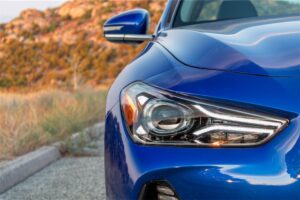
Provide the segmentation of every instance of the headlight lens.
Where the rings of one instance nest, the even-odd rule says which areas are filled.
[[[244,110],[238,108],[225,106],[202,100],[196,100],[189,97],[179,95],[160,90],[145,84],[138,82],[129,86],[123,90],[121,102],[123,114],[132,137],[138,143],[158,145],[187,145],[210,146],[242,146],[257,145],[265,142],[281,130],[288,124],[288,120],[282,118]]]
[[[191,125],[192,119],[190,119],[192,112],[188,108],[178,104],[172,101],[153,99],[151,99],[145,106],[143,110],[142,117],[143,117],[142,124],[146,131],[150,132],[155,135],[160,136],[168,136],[178,134],[182,131],[187,129]]]

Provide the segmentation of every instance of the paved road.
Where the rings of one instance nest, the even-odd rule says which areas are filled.
[[[0,200],[92,200],[105,199],[104,170],[103,157],[85,157],[81,158],[64,158],[52,164],[48,167],[37,173],[3,194],[0,196]]]

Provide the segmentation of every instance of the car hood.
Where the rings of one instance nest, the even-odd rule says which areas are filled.
[[[176,58],[183,63],[194,67],[228,71],[257,75],[272,76],[285,76],[300,77],[300,16],[296,17],[274,18],[254,20],[253,19],[231,20],[219,22],[214,22],[174,29],[161,32],[156,41],[163,46]]]

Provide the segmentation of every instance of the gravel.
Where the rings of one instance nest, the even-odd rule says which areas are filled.
[[[104,169],[104,159],[102,155],[101,157],[65,158],[61,159],[17,185],[0,196],[0,200],[74,200],[72,199],[81,200],[88,200],[105,199]]]

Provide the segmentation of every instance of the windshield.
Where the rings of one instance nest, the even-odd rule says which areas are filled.
[[[300,0],[182,0],[177,11],[174,21],[173,26],[175,27],[194,24],[226,20],[255,17],[274,17],[296,15],[300,15]]]

